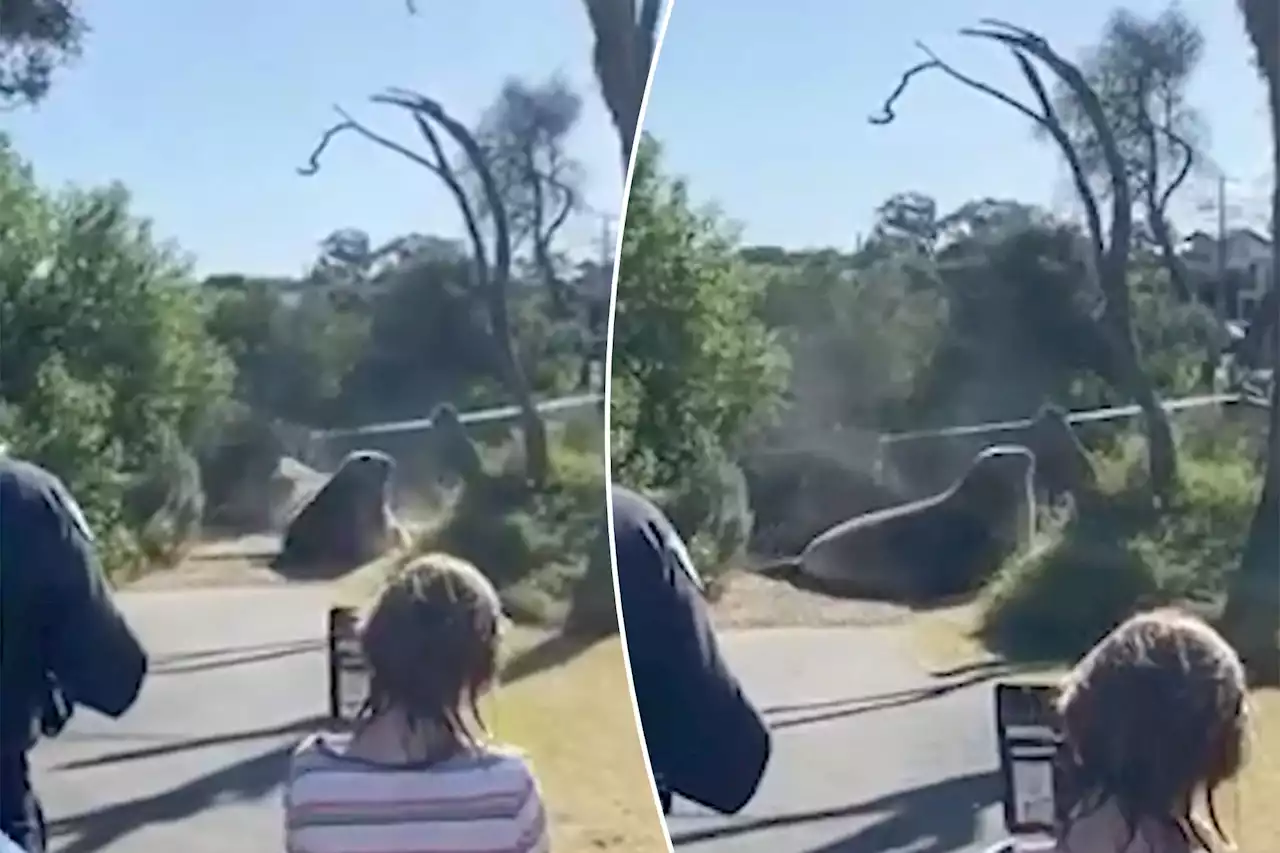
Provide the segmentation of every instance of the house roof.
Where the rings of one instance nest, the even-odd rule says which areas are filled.
[[[1228,230],[1226,237],[1227,241],[1244,238],[1263,246],[1270,246],[1271,242],[1269,238],[1255,230],[1250,228],[1236,228]],[[1188,243],[1195,242],[1204,242],[1215,243],[1217,238],[1203,230],[1196,230],[1187,235],[1184,242]]]

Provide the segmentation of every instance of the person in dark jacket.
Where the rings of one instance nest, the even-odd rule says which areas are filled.
[[[614,484],[610,492],[617,575],[627,650],[645,743],[664,813],[669,813],[674,793],[726,815],[740,811],[754,795],[770,757],[771,741],[767,726],[722,657],[713,631],[700,578],[675,527],[654,504],[632,491]]]
[[[44,816],[30,783],[28,755],[40,736],[59,733],[79,704],[114,718],[122,715],[136,700],[147,670],[147,656],[112,598],[111,589],[96,556],[92,534],[81,510],[60,480],[44,469],[12,457],[0,449],[0,831],[30,853],[43,853],[45,842]]]

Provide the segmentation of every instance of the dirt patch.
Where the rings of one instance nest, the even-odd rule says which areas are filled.
[[[896,604],[830,596],[798,588],[786,582],[767,578],[751,572],[732,572],[719,582],[720,590],[712,606],[715,625],[722,629],[781,627],[827,627],[895,624],[903,621],[909,614],[909,609]]]
[[[176,567],[147,572],[125,586],[127,589],[140,591],[215,587],[277,585],[285,583],[285,579],[268,567],[279,546],[279,536],[272,534],[252,534],[238,537],[210,539],[197,544],[187,558]]]

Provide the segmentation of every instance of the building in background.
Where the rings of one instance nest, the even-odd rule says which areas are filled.
[[[1272,280],[1273,254],[1270,239],[1247,227],[1228,230],[1222,242],[1208,233],[1197,231],[1188,236],[1182,246],[1180,254],[1200,299],[1212,307],[1223,306],[1225,322],[1247,326]]]

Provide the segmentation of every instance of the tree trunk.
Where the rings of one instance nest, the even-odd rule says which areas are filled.
[[[638,12],[635,0],[583,0],[595,38],[593,54],[595,71],[602,95],[618,134],[623,172],[628,169],[638,127],[640,111],[649,74],[662,4],[656,0],[644,0]]]
[[[1222,619],[1223,627],[1249,665],[1255,683],[1280,684],[1280,510],[1280,298],[1272,298],[1269,310],[1272,330],[1270,358],[1260,360],[1274,369],[1268,423],[1267,460],[1262,492],[1238,566],[1229,583],[1228,598]],[[1275,0],[1243,0],[1240,4],[1268,92],[1273,136],[1272,245],[1272,293],[1280,292],[1280,51],[1275,35],[1280,16]]]
[[[551,468],[546,427],[523,369],[507,338],[496,339],[504,384],[515,399],[520,412],[520,419],[525,457],[525,469],[528,482],[534,489],[542,489],[549,480]]]
[[[1154,238],[1160,250],[1163,264],[1169,276],[1172,287],[1176,297],[1181,302],[1188,303],[1192,301],[1193,295],[1191,288],[1187,281],[1186,270],[1174,247],[1172,235],[1167,218],[1159,211],[1153,208],[1149,202],[1150,213],[1149,224]]]
[[[1152,492],[1161,502],[1168,501],[1174,492],[1178,477],[1177,451],[1168,412],[1164,408],[1151,380],[1141,369],[1134,354],[1123,363],[1120,379],[1122,385],[1142,411],[1147,441],[1148,467]]]

